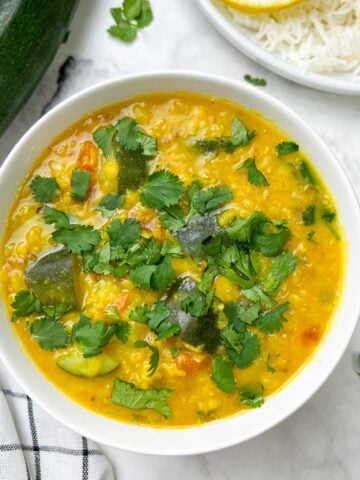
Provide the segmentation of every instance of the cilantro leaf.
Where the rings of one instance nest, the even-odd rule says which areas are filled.
[[[239,391],[241,400],[243,404],[249,407],[253,408],[257,408],[262,406],[264,402],[263,393],[265,388],[260,384],[250,384],[250,383],[241,387]]]
[[[109,34],[123,41],[128,42],[132,42],[136,38],[137,34],[137,27],[124,19],[119,19],[116,25],[110,26],[107,30]]]
[[[312,230],[308,232],[307,235],[307,239],[310,241],[314,241],[313,238],[316,232],[313,230]]]
[[[68,341],[69,337],[67,332],[64,326],[60,323],[56,322],[49,318],[48,317],[36,319],[30,326],[30,332],[34,338],[38,341],[40,347],[46,350],[53,350],[59,348],[64,348]]]
[[[93,134],[93,138],[96,143],[103,153],[105,157],[110,157],[112,150],[112,143],[116,128],[112,125],[107,127],[99,127]]]
[[[121,321],[116,324],[115,336],[123,343],[127,343],[130,332],[130,326],[129,322]]]
[[[67,214],[61,211],[48,206],[49,205],[45,205],[44,214],[44,220],[46,224],[53,224],[54,222],[55,228],[64,228],[66,227],[71,223]]]
[[[270,334],[280,331],[283,327],[283,323],[288,320],[282,315],[289,309],[289,302],[285,303],[281,304],[276,307],[272,310],[261,314],[255,324],[265,333]]]
[[[224,312],[228,319],[230,324],[232,325],[237,332],[241,332],[244,328],[244,324],[252,325],[255,322],[259,315],[260,303],[255,303],[250,306],[239,304],[233,301],[225,304]]]
[[[245,76],[244,74],[244,79],[249,83],[250,83],[255,86],[263,86],[263,87],[267,85],[267,81],[265,79],[261,78],[255,78],[248,74],[246,74]]]
[[[59,185],[54,177],[46,177],[36,176],[32,181],[30,185],[35,200],[41,203],[47,203],[59,197],[60,189]]]
[[[254,233],[252,238],[253,244],[256,250],[261,252],[265,256],[270,257],[278,256],[281,252],[290,235],[290,231],[285,227],[278,228],[277,232],[272,231],[270,223],[263,223]]]
[[[33,313],[41,313],[41,305],[39,300],[37,299],[32,291],[22,290],[16,293],[15,298],[11,306],[14,310],[12,320],[15,321],[19,317],[23,317],[31,315]]]
[[[249,289],[245,289],[241,292],[244,297],[249,301],[259,303],[262,307],[267,308],[271,308],[276,303],[257,285],[255,285],[255,286]]]
[[[297,152],[299,151],[299,147],[296,143],[289,141],[285,141],[276,145],[276,153],[278,157],[288,154]]]
[[[230,188],[226,187],[215,186],[204,190],[201,190],[193,195],[191,204],[191,208],[202,215],[221,206],[225,203],[229,202],[233,198],[233,194]]]
[[[152,22],[153,18],[153,14],[150,2],[149,0],[142,0],[142,7],[140,15],[136,18],[138,28],[143,28],[147,26]]]
[[[157,214],[162,225],[164,227],[169,230],[173,233],[175,233],[182,228],[185,224],[184,214],[182,210],[178,205],[175,205],[170,207],[159,210],[157,210]]]
[[[145,341],[139,340],[135,342],[134,346],[137,348],[149,348],[152,352],[149,360],[149,364],[148,375],[149,377],[153,375],[158,367],[160,356],[158,348],[151,345],[147,342]]]
[[[240,167],[242,169],[246,169],[248,173],[248,179],[249,183],[250,183],[257,186],[269,186],[269,184],[266,178],[262,173],[262,172],[257,169],[255,161],[255,157],[251,157],[246,160]]]
[[[144,186],[140,196],[141,203],[147,207],[158,209],[169,207],[178,203],[184,192],[184,187],[179,178],[168,170],[160,170],[150,175],[147,182]]]
[[[161,414],[164,418],[169,419],[172,417],[172,411],[170,407],[167,403],[167,400],[172,390],[163,388],[161,389],[148,389],[146,390],[137,388],[134,384],[123,381],[117,378],[114,383],[112,394],[112,401],[117,404],[132,409],[152,409]]]
[[[316,183],[313,175],[308,164],[305,160],[302,160],[299,165],[299,169],[301,174],[305,180],[308,184],[313,185]]]
[[[157,144],[156,140],[142,131],[139,126],[133,118],[129,117],[124,117],[117,122],[116,127],[117,134],[116,138],[120,145],[122,145],[126,150],[133,151],[139,151],[143,156],[154,157],[157,153]]]
[[[73,310],[73,306],[65,303],[59,303],[53,306],[44,306],[43,305],[42,310],[46,315],[46,317],[54,321],[58,321],[64,315],[70,311]]]
[[[250,217],[246,218],[242,218],[240,217],[236,219],[231,226],[226,229],[226,230],[231,240],[236,240],[242,243],[246,243],[250,244],[254,233],[258,228],[262,224],[268,221],[267,217],[260,211],[254,211]]]
[[[205,139],[195,140],[194,146],[201,155],[205,155],[218,153],[218,152],[220,148],[220,143],[219,139],[211,139],[207,140]]]
[[[330,223],[336,218],[336,213],[326,208],[325,207],[322,213],[321,218],[327,222]]]
[[[219,389],[227,393],[233,392],[236,388],[236,384],[232,369],[234,365],[230,361],[222,357],[217,357],[212,360],[212,369],[213,373],[210,379],[217,385]]]
[[[98,231],[91,226],[80,225],[76,224],[71,224],[65,228],[61,228],[56,230],[52,233],[52,237],[56,242],[63,243],[71,253],[78,254],[91,251],[100,241],[101,237]]]
[[[253,333],[248,331],[244,331],[239,334],[239,339],[241,346],[241,351],[238,353],[235,348],[231,345],[226,350],[228,355],[230,359],[237,367],[241,369],[246,368],[253,364],[256,361],[260,354],[260,344],[257,335]]]
[[[107,230],[108,235],[110,240],[110,245],[113,247],[127,247],[133,244],[140,238],[141,230],[141,226],[140,222],[134,219],[128,218],[123,222],[117,219],[113,220]]]
[[[117,324],[107,324],[106,322],[102,321],[91,322],[89,318],[82,316],[82,321],[81,325],[75,324],[73,327],[72,335],[73,341],[79,342],[83,348],[83,352],[84,358],[95,356],[101,353],[103,347],[106,345],[117,330]]]
[[[104,217],[110,218],[114,214],[116,210],[121,208],[123,206],[125,199],[125,195],[109,194],[104,196],[95,208],[95,210],[100,212]]]
[[[151,279],[157,267],[156,265],[143,265],[138,267],[131,271],[130,278],[130,280],[134,282],[136,285],[145,290],[150,290],[151,288]]]
[[[129,317],[130,319],[139,323],[147,324],[148,320],[147,316],[148,310],[146,305],[140,305],[136,307],[135,308],[135,309],[130,312]]]
[[[86,170],[76,169],[72,172],[71,183],[72,190],[71,195],[74,200],[81,202],[85,199],[87,193],[90,185],[91,173]]]
[[[303,212],[302,216],[303,222],[305,226],[309,226],[314,224],[315,222],[315,205],[311,205]]]
[[[292,253],[288,251],[284,251],[278,256],[273,259],[271,265],[270,270],[265,279],[262,283],[262,287],[270,294],[274,294],[286,277],[292,273],[296,268],[298,264],[296,256]]]
[[[133,20],[137,18],[141,13],[142,9],[142,1],[140,0],[124,0],[123,4],[123,8],[124,16],[129,20]]]
[[[168,338],[179,333],[180,331],[180,326],[169,321],[169,317],[171,312],[164,302],[160,301],[154,305],[151,311],[147,313],[148,320],[148,324],[151,330],[155,332],[159,339],[163,339]]]
[[[235,117],[233,120],[231,130],[232,128],[232,136],[222,136],[220,139],[220,144],[223,149],[228,153],[232,153],[238,148],[242,146],[246,146],[251,140],[255,135],[255,131],[248,131],[246,127],[239,118]]]
[[[172,283],[175,278],[176,274],[174,267],[173,269],[171,258],[167,255],[156,267],[155,271],[153,273],[151,280],[151,288],[158,291],[164,291]]]

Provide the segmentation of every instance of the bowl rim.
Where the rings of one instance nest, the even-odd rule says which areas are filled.
[[[237,25],[221,13],[220,8],[222,5],[217,6],[212,0],[197,0],[199,8],[212,26],[227,40],[245,55],[260,65],[281,76],[296,83],[316,90],[343,95],[360,95],[360,81],[352,80],[350,71],[348,80],[334,74],[323,74],[305,70],[304,68],[281,58],[275,54],[261,47],[261,45],[247,36],[245,32],[246,28]]]
[[[250,439],[280,423],[304,404],[322,385],[336,366],[348,345],[357,324],[360,308],[360,297],[351,296],[346,303],[351,302],[350,316],[347,320],[347,328],[335,345],[336,352],[323,367],[314,360],[299,371],[281,390],[268,399],[263,408],[248,411],[243,415],[236,415],[202,425],[184,428],[160,429],[119,422],[95,413],[73,401],[54,386],[36,367],[26,353],[19,349],[18,354],[25,355],[28,365],[16,364],[15,355],[7,343],[6,339],[19,342],[8,321],[0,321],[0,357],[10,372],[23,389],[49,414],[70,428],[95,441],[128,451],[148,454],[165,455],[189,455],[209,452],[225,448]],[[263,113],[267,107],[297,125],[298,133],[309,137],[309,144],[319,148],[331,163],[331,168],[347,190],[343,192],[349,203],[351,211],[353,237],[360,238],[360,208],[353,186],[343,166],[326,144],[313,129],[288,107],[268,94],[253,87],[232,79],[206,73],[176,70],[178,71],[147,72],[112,79],[81,91],[60,103],[35,123],[14,147],[0,169],[0,192],[7,184],[7,177],[16,167],[16,161],[21,152],[38,134],[49,121],[56,118],[69,107],[90,99],[95,94],[99,96],[109,90],[126,85],[141,85],[141,82],[151,85],[161,83],[170,85],[172,81],[192,85],[200,85],[204,89],[218,88],[223,94],[217,95],[186,87],[183,91],[203,94],[226,99],[231,90],[256,101],[264,108],[258,112],[271,121],[270,117]],[[283,392],[287,392],[288,402],[280,412],[276,399],[284,396]],[[317,349],[316,356],[323,350],[323,346],[330,342],[328,331],[323,342]],[[254,425],[245,432],[240,428],[246,416],[245,431],[247,423]],[[359,267],[352,265],[352,277],[360,273],[360,260]],[[122,95],[111,103],[119,102],[135,95]],[[73,121],[58,128],[58,135],[74,122]],[[150,87],[139,95],[161,91]],[[182,90],[178,88],[172,88],[164,91],[176,93]],[[31,372],[36,381],[26,375],[26,371]],[[311,375],[305,374],[311,363]],[[28,171],[27,168],[20,178],[24,179]],[[43,391],[46,391],[51,400],[44,396]],[[281,130],[286,131],[285,127],[277,125]],[[85,113],[80,113],[76,118],[81,118]],[[258,110],[245,104],[246,108]],[[38,154],[31,159],[33,164]],[[333,324],[329,330],[336,330]],[[314,381],[315,372],[319,375]],[[325,173],[319,169],[323,178]],[[95,110],[90,108],[87,113]]]

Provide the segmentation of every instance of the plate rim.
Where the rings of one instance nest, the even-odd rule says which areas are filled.
[[[360,96],[360,82],[352,81],[347,81],[304,70],[300,67],[284,60],[269,52],[248,37],[230,21],[220,13],[219,9],[215,6],[212,0],[196,0],[199,8],[207,19],[223,37],[250,59],[256,63],[262,66],[286,79],[307,87],[329,93],[352,96]]]

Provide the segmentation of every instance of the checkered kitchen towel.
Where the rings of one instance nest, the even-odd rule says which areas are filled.
[[[70,430],[56,421],[34,403],[19,387],[5,369],[4,365],[0,361],[0,480],[115,480],[110,464],[94,443]]]

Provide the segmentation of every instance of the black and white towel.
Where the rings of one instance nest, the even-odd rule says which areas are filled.
[[[110,464],[95,444],[59,423],[40,408],[22,391],[9,374],[0,361],[0,480],[115,480]]]

